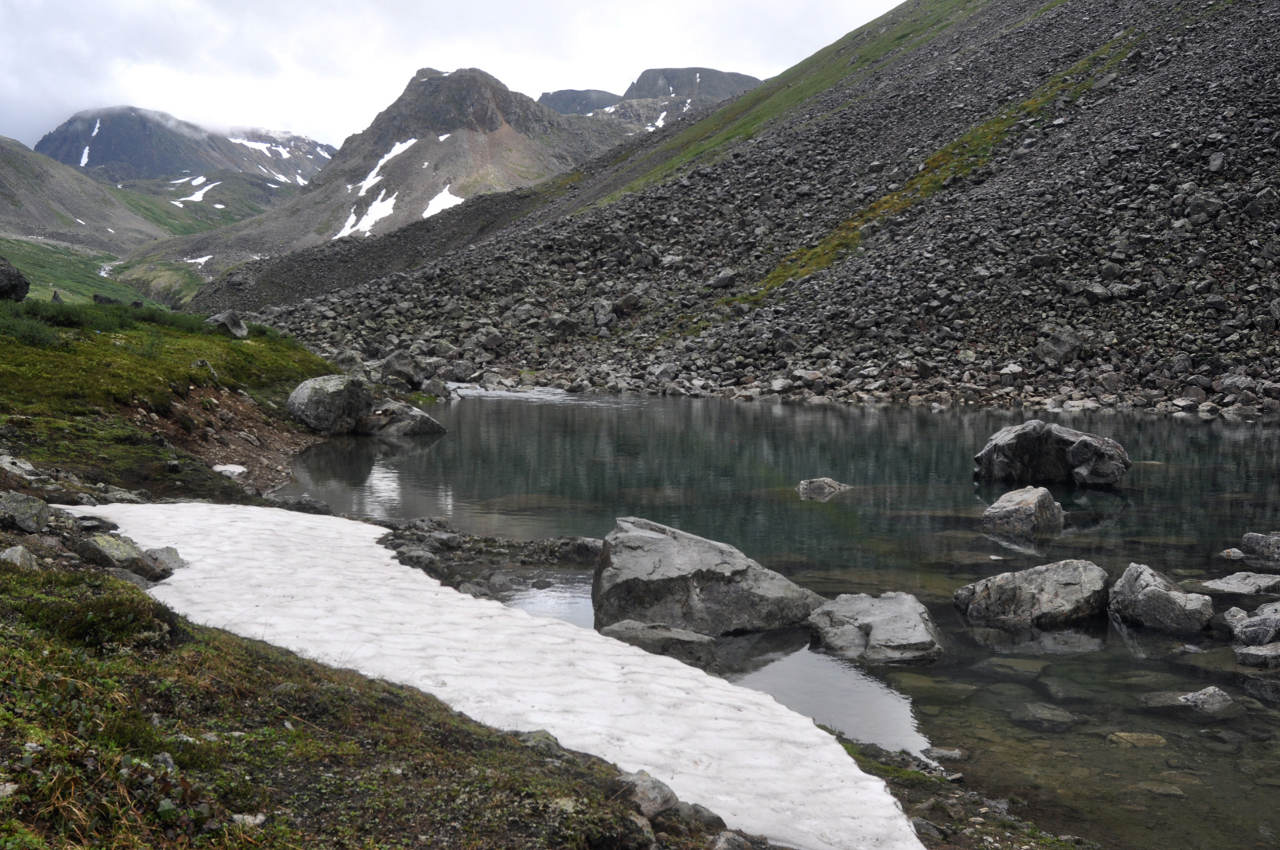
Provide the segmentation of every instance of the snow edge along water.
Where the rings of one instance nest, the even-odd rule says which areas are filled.
[[[308,515],[272,508],[194,503],[71,507],[73,513],[107,518],[143,547],[174,546],[190,565],[150,590],[154,597],[195,622],[269,642],[319,661],[419,688],[481,722],[508,730],[546,729],[568,748],[594,753],[629,771],[643,769],[669,785],[681,799],[709,807],[734,827],[806,850],[918,850],[922,847],[902,809],[879,779],[863,773],[832,736],[765,694],[743,688],[667,657],[654,655],[586,629],[461,594],[396,561],[390,551],[375,542],[386,532],[381,527],[338,517]]]

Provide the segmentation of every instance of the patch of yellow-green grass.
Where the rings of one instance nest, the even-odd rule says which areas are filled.
[[[1095,79],[1109,70],[1129,52],[1123,39],[1116,39],[1062,73],[1055,75],[1039,87],[1026,99],[1008,106],[986,121],[972,128],[927,158],[919,170],[900,188],[882,196],[838,225],[820,242],[792,253],[768,274],[752,292],[728,300],[746,303],[758,303],[783,284],[806,277],[855,252],[860,246],[863,228],[903,212],[936,193],[952,180],[963,177],[990,161],[995,150],[1005,141],[1013,127],[1026,119],[1041,115],[1047,107],[1059,98],[1075,98],[1090,87]]]
[[[157,302],[172,306],[180,306],[188,302],[204,284],[205,280],[199,273],[195,264],[159,259],[144,258],[125,262],[112,272],[117,279],[139,291],[146,293]]]
[[[95,294],[130,303],[136,300],[152,303],[135,289],[101,273],[104,269],[108,269],[117,258],[110,254],[80,250],[68,246],[17,239],[0,238],[0,253],[27,278],[32,286],[27,298],[50,300],[55,290],[63,300],[70,302],[90,302]]]

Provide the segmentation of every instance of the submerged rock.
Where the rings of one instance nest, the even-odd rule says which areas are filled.
[[[851,489],[851,487],[828,477],[802,480],[795,488],[801,500],[808,500],[824,502],[841,492]]]
[[[1238,717],[1244,713],[1243,707],[1221,688],[1214,684],[1199,691],[1189,692],[1166,691],[1142,695],[1138,699],[1140,705],[1149,710],[1173,714],[1188,714],[1202,720],[1206,719],[1223,720]]]
[[[675,628],[662,623],[645,623],[628,619],[613,623],[600,629],[600,633],[656,654],[666,655],[701,669],[712,669],[715,665],[714,638],[684,629]]]
[[[1042,487],[1030,486],[1006,492],[985,510],[982,519],[982,529],[992,534],[1009,538],[1027,540],[1048,538],[1060,533],[1063,529],[1065,515],[1061,504],[1054,500],[1050,491]]]
[[[1184,593],[1167,577],[1146,565],[1131,563],[1125,572],[1112,588],[1109,601],[1109,610],[1124,621],[1171,634],[1194,635],[1202,631],[1213,617],[1212,600],[1206,595]]]
[[[1280,591],[1280,575],[1249,572],[1237,572],[1222,578],[1201,582],[1201,587],[1212,592],[1229,594],[1254,595]]]
[[[1009,631],[1024,631],[1032,629],[1050,629],[1084,621],[1101,614],[1105,606],[1108,577],[1105,571],[1091,562],[1082,560],[1065,560],[1014,572],[1002,573],[960,588],[954,594],[954,602],[970,623],[995,627]]]
[[[1112,439],[1033,419],[1018,425],[1008,426],[997,431],[975,457],[975,477],[983,481],[1031,484],[1067,483],[1084,486],[1108,486],[1116,484],[1129,468],[1131,462],[1124,448]]]
[[[816,631],[820,645],[831,652],[846,658],[873,663],[923,663],[935,660],[943,653],[939,633],[924,605],[911,594],[888,592],[877,598],[864,594],[843,594],[823,604],[809,616],[808,622]]]
[[[1051,704],[1038,702],[1028,702],[1015,707],[1009,712],[1010,720],[1018,725],[1044,732],[1064,732],[1075,726],[1086,722],[1085,718]]]
[[[712,636],[799,626],[824,599],[759,564],[731,546],[640,518],[623,517],[608,536],[593,580],[592,599],[597,629],[626,619],[664,624]]]

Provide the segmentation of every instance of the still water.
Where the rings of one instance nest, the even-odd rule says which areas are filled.
[[[908,591],[925,601],[946,637],[947,656],[933,667],[870,671],[803,649],[769,658],[738,680],[863,740],[916,751],[928,742],[967,750],[968,760],[953,764],[983,790],[1029,801],[1046,828],[1088,836],[1110,847],[1269,848],[1280,847],[1280,710],[1248,696],[1222,668],[1218,643],[1201,642],[1213,652],[1188,654],[1183,643],[1106,626],[1020,647],[968,630],[949,602],[955,588],[988,575],[1066,558],[1088,558],[1117,576],[1132,561],[1149,564],[1179,580],[1209,578],[1244,568],[1215,557],[1247,531],[1280,529],[1280,429],[1268,424],[1236,425],[1113,415],[1056,419],[1119,440],[1136,462],[1117,491],[1057,491],[1072,527],[1037,552],[1010,550],[977,530],[982,508],[1000,492],[972,484],[972,458],[992,431],[1023,418],[1014,414],[818,408],[679,399],[574,397],[546,393],[512,398],[469,397],[431,411],[450,431],[444,438],[402,442],[336,441],[310,450],[295,464],[293,492],[308,492],[343,512],[379,518],[447,517],[463,532],[521,538],[608,534],[616,516],[641,516],[736,546],[764,564],[821,593]],[[1149,692],[1197,690],[1216,682],[1246,706],[1245,717],[1224,723],[1150,713],[1138,701]],[[516,605],[590,626],[589,576],[563,575],[551,589],[522,594]],[[827,503],[801,502],[792,489],[801,479],[832,476],[853,488]],[[1078,721],[1059,732],[1027,727],[1024,706],[1044,702],[1070,711]]]

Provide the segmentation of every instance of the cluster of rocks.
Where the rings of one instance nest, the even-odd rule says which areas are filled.
[[[544,382],[580,390],[635,391],[801,401],[1018,404],[1058,409],[1148,409],[1191,418],[1250,418],[1280,409],[1274,334],[1280,312],[1280,90],[1270,46],[1280,37],[1280,14],[1263,1],[1204,8],[1188,19],[1171,7],[1097,0],[1028,17],[1016,0],[988,3],[963,27],[953,27],[876,68],[862,68],[805,103],[792,120],[777,120],[716,158],[598,208],[553,218],[612,191],[626,175],[604,168],[531,218],[493,238],[344,289],[266,311],[267,320],[330,355],[350,348],[369,361],[418,344],[446,361],[437,368],[453,375],[493,372],[511,381],[531,370]],[[813,245],[851,219],[864,222],[859,237],[830,267],[784,280],[761,299],[751,294],[797,248]],[[1000,134],[991,156],[949,165],[950,145],[979,126]],[[1008,127],[989,124],[1006,103],[1020,104],[1034,94],[1047,104]],[[840,53],[855,64],[866,33]],[[1053,74],[1066,71],[1061,96],[1053,97]],[[897,212],[870,216],[877,200]]]

